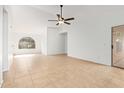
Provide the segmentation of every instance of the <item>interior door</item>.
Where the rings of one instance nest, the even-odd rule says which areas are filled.
[[[112,52],[113,60],[112,65],[117,67],[124,68],[124,25],[120,25],[122,26],[117,26],[112,28],[112,47],[113,45],[112,49],[113,53]]]

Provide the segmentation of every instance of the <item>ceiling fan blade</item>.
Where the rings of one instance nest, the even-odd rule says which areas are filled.
[[[58,25],[59,25],[59,23],[55,24]]]
[[[66,19],[63,20],[66,21],[74,20],[74,18],[68,18]]]
[[[72,23],[64,22],[66,24],[70,25]]]
[[[61,20],[61,18],[60,14],[57,14],[58,20]]]
[[[59,21],[57,20],[47,20],[50,21]]]
[[[56,14],[58,18],[60,18],[60,14]]]

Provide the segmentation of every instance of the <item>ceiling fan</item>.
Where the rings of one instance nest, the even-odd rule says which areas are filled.
[[[64,24],[64,23],[68,25],[72,24],[68,22],[68,21],[74,20],[73,16],[72,18],[67,18],[65,19],[62,15],[62,9],[63,5],[60,5],[60,14],[56,14],[58,18],[58,20],[47,20],[50,21],[56,21],[58,23],[56,25]]]

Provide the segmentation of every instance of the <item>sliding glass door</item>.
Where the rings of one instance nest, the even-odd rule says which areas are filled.
[[[113,66],[114,66],[122,68],[124,68],[124,25],[120,25],[122,26],[116,26],[112,28],[112,49],[113,47],[112,51],[113,51],[112,55],[113,59],[113,64],[112,62]]]

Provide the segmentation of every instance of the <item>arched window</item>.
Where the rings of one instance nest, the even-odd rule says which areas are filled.
[[[25,37],[21,39],[20,40],[18,46],[19,49],[34,49],[35,47],[35,41],[30,37]]]

